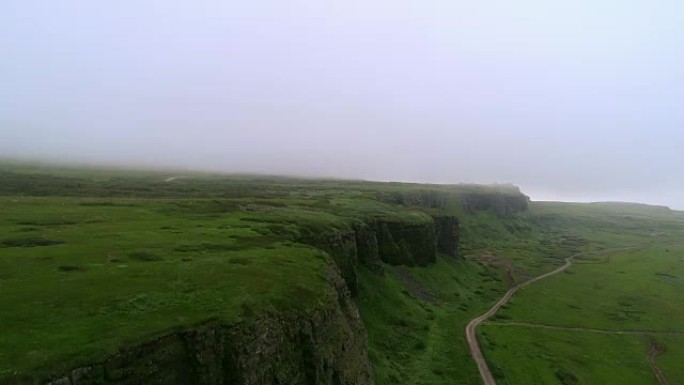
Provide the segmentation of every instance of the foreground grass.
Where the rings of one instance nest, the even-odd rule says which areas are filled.
[[[579,259],[565,272],[536,283],[519,291],[508,306],[500,312],[497,319],[553,325],[605,329],[684,331],[684,298],[681,294],[684,290],[684,249],[671,246],[640,248],[616,253],[588,255]]]
[[[684,383],[684,336],[674,336],[669,335],[665,336],[654,336],[654,340],[658,342],[663,348],[663,350],[656,360],[657,364],[671,385]]]
[[[531,328],[488,325],[482,325],[478,339],[485,349],[487,359],[499,385],[542,384],[560,384],[564,385],[585,384],[616,384],[635,385],[654,384],[654,377],[647,359],[648,345],[643,337],[628,335],[615,335],[584,332],[549,330]]]
[[[326,259],[320,251],[285,240],[270,232],[266,223],[252,221],[252,213],[236,211],[222,213],[197,211],[183,212],[187,205],[207,207],[204,201],[152,201],[118,200],[96,201],[72,198],[1,197],[0,202],[0,234],[0,286],[3,310],[0,314],[0,377],[26,373],[54,373],[101,359],[125,345],[147,339],[175,328],[215,319],[230,323],[250,311],[261,308],[294,309],[304,306],[313,307],[324,297]]]
[[[435,265],[425,268],[410,268],[390,269],[386,277],[379,277],[366,271],[361,275],[361,289],[358,301],[363,319],[369,332],[370,352],[376,372],[376,383],[381,384],[480,384],[480,378],[475,365],[470,358],[463,331],[468,320],[481,311],[503,293],[505,285],[502,281],[501,272],[470,262],[441,256]]]
[[[684,249],[681,245],[683,224],[681,214],[635,205],[624,207],[620,205],[574,205],[549,203],[533,206],[532,221],[560,226],[586,240],[585,251],[634,245],[631,249],[604,253],[588,253],[578,257],[568,270],[524,288],[494,317],[493,322],[482,326],[479,337],[488,361],[500,384],[530,384],[534,383],[557,384],[650,384],[656,381],[647,358],[654,340],[666,349],[656,360],[671,384],[681,383],[684,354],[678,347],[681,336],[663,332],[684,330],[684,301],[681,295],[684,285]],[[551,330],[533,325],[548,325],[579,329],[575,330]],[[599,333],[581,328],[611,331],[632,331],[632,334]],[[534,324],[530,326],[504,325],[511,322]]]
[[[514,187],[434,186],[343,181],[319,181],[277,177],[225,176],[205,174],[59,168],[0,163],[0,308],[9,310],[0,313],[0,378],[29,374],[38,378],[103,359],[123,347],[211,319],[229,323],[263,309],[287,310],[314,307],[326,300],[325,279],[330,257],[300,242],[349,230],[357,221],[381,219],[415,223],[433,222],[429,214],[454,215],[473,220],[464,226],[463,251],[476,253],[484,239],[505,241],[486,243],[502,250],[517,238],[491,212],[465,213],[461,203],[461,194],[500,194],[502,189],[520,195]],[[465,321],[503,290],[499,271],[470,262],[441,259],[436,266],[399,271],[387,266],[387,276],[378,277],[360,267],[361,312],[369,328],[371,352],[380,383],[453,383],[454,378],[477,384],[477,373],[468,358],[461,330]],[[410,277],[434,298],[428,300],[410,291],[405,280]]]
[[[521,291],[499,319],[573,326],[640,328],[676,328],[681,326],[682,249],[668,246],[681,240],[684,217],[664,209],[637,205],[532,203],[530,212],[502,217],[493,210],[464,209],[461,196],[476,193],[500,194],[500,188],[398,184],[190,174],[166,183],[175,173],[133,172],[41,168],[0,165],[0,328],[0,378],[26,373],[53,373],[101,359],[120,348],[173,330],[213,319],[229,323],[260,310],[311,308],[325,301],[325,272],[331,260],[324,253],[300,242],[317,233],[332,234],[368,217],[415,222],[431,221],[430,214],[457,215],[461,223],[461,254],[465,259],[440,256],[435,265],[422,268],[385,266],[386,276],[377,276],[359,265],[359,306],[369,334],[369,351],[379,384],[479,384],[481,380],[465,344],[464,325],[498,299],[509,285],[550,270],[575,252],[636,244],[650,246],[616,256],[586,256],[567,273]],[[487,356],[508,383],[607,383],[618,367],[627,366],[626,376],[642,380],[648,371],[644,342],[633,336],[611,336],[487,325],[482,328]],[[680,345],[661,341],[669,350],[658,359],[667,375],[682,373]]]

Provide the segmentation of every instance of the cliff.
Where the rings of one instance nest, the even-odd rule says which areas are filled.
[[[358,258],[359,262],[378,275],[384,275],[384,269],[380,258],[378,240],[373,224],[369,224],[361,222],[356,224],[354,227]]]
[[[447,255],[454,257],[458,256],[458,250],[460,239],[460,230],[458,218],[451,216],[439,215],[441,216],[432,216],[435,223],[435,227],[437,242],[437,247],[438,251]]]
[[[351,229],[343,229],[331,228],[329,229],[320,229],[319,232],[309,231],[307,235],[299,240],[300,241],[318,248],[328,253],[339,269],[342,277],[347,284],[349,290],[354,297],[357,293],[357,269],[358,251],[356,237],[356,233]]]
[[[529,205],[529,197],[521,193],[516,187],[511,186],[504,190],[492,189],[465,193],[460,196],[460,203],[467,212],[472,213],[478,211],[491,211],[500,217],[507,217],[527,210]]]
[[[432,216],[420,215],[419,216],[403,218],[371,217],[361,221],[356,221],[346,229],[335,228],[319,229],[318,233],[309,230],[300,241],[311,245],[327,252],[340,270],[352,295],[356,296],[358,289],[357,267],[360,263],[379,276],[384,274],[383,262],[391,265],[426,266],[435,262],[437,251],[453,257],[457,256],[460,236],[459,221],[455,216],[439,215]]]
[[[420,266],[425,266],[435,261],[436,257],[436,238],[434,222],[430,221],[420,222],[411,222],[395,220],[384,220],[376,222],[375,226],[375,230],[378,241],[380,258],[386,263],[395,265]]]
[[[53,385],[135,384],[244,385],[279,384],[371,385],[374,379],[367,351],[366,326],[361,321],[355,300],[373,311],[367,315],[381,328],[397,334],[395,342],[375,336],[373,356],[393,366],[392,373],[406,373],[394,355],[426,350],[418,343],[431,326],[432,309],[412,302],[436,297],[429,291],[416,287],[406,270],[419,276],[442,271],[443,264],[459,270],[469,263],[439,258],[440,266],[426,269],[392,269],[383,280],[386,265],[428,266],[438,261],[438,253],[457,258],[462,240],[488,242],[499,234],[488,229],[492,215],[508,216],[527,209],[527,198],[514,187],[459,185],[455,186],[231,176],[197,175],[168,182],[170,174],[120,174],[108,172],[94,178],[92,172],[1,172],[8,219],[1,226],[8,238],[0,240],[0,246],[11,267],[0,278],[12,283],[2,301],[6,337],[0,342],[0,384],[37,385],[49,383]],[[471,220],[468,213],[488,210],[487,214]],[[437,282],[461,283],[451,277]],[[397,290],[399,284],[408,285],[407,291]]]
[[[319,307],[300,312],[282,311],[270,311],[248,316],[240,322],[230,325],[213,322],[169,334],[155,340],[126,349],[102,362],[73,370],[69,373],[51,381],[47,385],[79,385],[110,384],[114,385],[155,384],[212,385],[221,384],[261,385],[280,384],[297,384],[364,385],[373,383],[373,374],[367,354],[367,337],[358,310],[336,268],[330,266],[327,277],[329,288],[326,302]],[[38,384],[42,382],[25,379],[14,384]]]

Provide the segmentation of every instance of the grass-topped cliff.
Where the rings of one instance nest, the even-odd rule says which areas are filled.
[[[423,197],[433,191],[418,185],[389,185],[374,183],[192,174],[178,178],[165,173],[56,169],[6,164],[0,172],[0,197],[2,238],[0,242],[1,285],[3,289],[1,323],[4,331],[0,339],[0,377],[4,382],[37,383],[72,372],[71,382],[131,380],[133,375],[162,378],[200,370],[208,364],[182,358],[196,353],[186,351],[171,354],[183,370],[169,374],[169,364],[152,354],[146,367],[135,367],[128,379],[126,369],[111,363],[112,357],[136,354],[136,347],[171,338],[181,338],[208,323],[226,328],[244,327],[267,317],[305,321],[351,300],[369,280],[393,276],[386,265],[427,266],[436,263],[438,250],[456,258],[459,232],[457,220],[444,215],[439,205]],[[279,357],[293,366],[286,370],[278,363],[256,382],[295,381],[281,372],[298,372],[301,365],[312,366],[324,358],[311,355],[322,346],[350,352],[349,362],[339,362],[327,369],[330,373],[315,373],[300,378],[318,381],[329,375],[344,383],[372,382],[373,375],[366,358],[366,333],[354,306],[339,313],[345,316],[331,322],[341,328],[319,341],[298,341],[301,330],[283,332],[293,345],[302,345],[300,361]],[[481,187],[467,186],[436,188],[435,197],[447,202]],[[249,356],[235,358],[238,368],[222,368],[231,375],[247,376]],[[249,338],[229,343],[248,350]],[[396,203],[397,197],[422,201]],[[330,328],[325,322],[313,328]]]
[[[158,172],[59,168],[6,164],[0,166],[0,319],[0,384],[116,384],[155,383],[212,384],[229,383],[260,384],[283,383],[320,384],[479,384],[481,379],[465,345],[463,327],[512,285],[557,265],[571,253],[629,242],[656,242],[681,226],[679,214],[665,209],[614,204],[576,205],[533,203],[514,186],[432,185]]]

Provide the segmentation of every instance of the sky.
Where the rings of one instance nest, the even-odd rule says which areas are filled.
[[[435,183],[514,183],[534,199],[583,201],[600,200],[641,201],[684,209],[684,3],[675,0],[473,1],[449,0],[249,0],[121,0],[104,2],[87,0],[1,0],[0,5],[0,156],[93,164],[154,167]]]

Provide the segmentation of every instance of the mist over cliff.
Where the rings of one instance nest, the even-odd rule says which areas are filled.
[[[468,182],[479,183],[508,182],[519,185],[536,199],[645,201],[684,208],[680,174],[683,114],[680,107],[684,62],[679,46],[684,12],[680,3],[668,1],[655,5],[639,2],[587,1],[542,4],[528,0],[511,5],[500,2],[476,4],[431,0],[426,3],[378,1],[321,2],[269,0],[239,3],[210,0],[189,3],[176,0],[98,4],[69,0],[52,4],[11,0],[0,3],[0,83],[0,155],[67,162],[381,180],[442,183]]]

